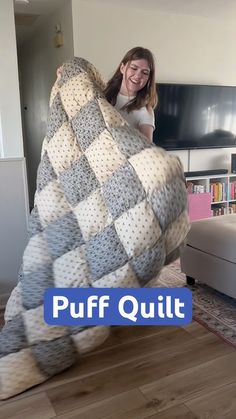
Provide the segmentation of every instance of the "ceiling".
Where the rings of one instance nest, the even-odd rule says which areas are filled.
[[[236,0],[153,0],[82,0],[80,1],[103,3],[114,3],[115,5],[119,4],[124,6],[126,5],[146,10],[150,10],[170,13],[185,14],[215,18],[236,19]],[[20,44],[26,39],[45,17],[51,14],[63,0],[29,0],[29,4],[21,3],[17,0],[14,0],[14,8],[16,16],[16,27],[17,43]]]

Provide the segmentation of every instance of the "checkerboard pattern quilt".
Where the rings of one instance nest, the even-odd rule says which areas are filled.
[[[40,383],[71,366],[80,356],[103,342],[109,334],[109,327],[63,327],[46,325],[43,318],[43,301],[45,289],[49,287],[142,287],[159,274],[163,266],[177,257],[189,228],[185,181],[181,164],[178,158],[151,144],[136,130],[130,127],[120,115],[105,99],[103,93],[104,84],[99,74],[91,64],[79,57],[64,64],[62,78],[54,84],[51,95],[48,126],[42,149],[41,161],[38,170],[35,204],[30,217],[29,241],[23,255],[22,269],[19,283],[10,296],[5,313],[5,325],[0,335],[0,399],[6,399]]]

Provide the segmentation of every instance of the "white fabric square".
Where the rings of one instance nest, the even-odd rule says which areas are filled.
[[[173,158],[174,156],[169,155],[163,150],[161,148],[153,147],[144,150],[134,156],[130,157],[129,161],[135,170],[149,198],[154,189],[167,183],[176,175],[176,158]]]
[[[39,216],[42,226],[45,227],[52,222],[55,221],[67,213],[71,211],[68,203],[62,190],[58,182],[55,180],[50,182],[45,186],[43,190],[37,193],[35,197],[35,205],[37,205],[38,209]]]
[[[166,249],[166,254],[167,256],[181,244],[184,240],[189,230],[188,218],[188,214],[187,211],[184,211],[167,229],[165,233]],[[178,242],[177,240],[178,237]]]
[[[18,282],[17,286],[14,288],[7,302],[6,307],[4,314],[4,318],[5,322],[7,322],[11,320],[16,316],[25,311],[22,304],[22,295],[21,282]]]
[[[77,141],[71,128],[69,123],[65,122],[57,131],[53,137],[50,141],[47,146],[47,152],[51,163],[53,167],[56,174],[58,175],[68,168],[76,161],[80,158],[82,154],[79,148]]]
[[[98,103],[100,107],[105,123],[108,128],[113,128],[128,125],[127,121],[123,118],[119,112],[114,109],[114,108],[107,100],[103,99],[98,99]]]
[[[32,353],[31,349],[27,348],[20,351],[12,353],[1,358],[0,361],[1,387],[1,399],[8,398],[29,388],[45,381],[47,377],[43,375],[40,371],[38,367],[35,359]]]
[[[104,276],[100,279],[92,283],[94,287],[103,288],[112,288],[116,287],[135,288],[140,287],[140,285],[135,274],[132,269],[129,263],[127,263],[122,267],[114,271],[109,274]]]
[[[95,326],[97,327],[88,328],[74,335],[71,335],[71,337],[79,354],[84,354],[91,351],[101,344],[108,338],[110,329],[108,326]]]
[[[80,247],[68,252],[54,261],[53,265],[54,283],[57,288],[62,287],[69,287],[73,288],[80,287],[88,287],[90,283],[90,277],[88,265],[86,258],[85,245],[80,246]]]
[[[34,272],[41,266],[46,265],[51,262],[51,258],[49,253],[48,248],[47,242],[42,233],[41,233],[31,237],[23,255],[23,270],[26,272]]]
[[[27,333],[27,339],[30,345],[35,344],[39,342],[46,341],[50,341],[66,335],[67,331],[67,327],[59,326],[48,325],[44,320],[44,310],[43,306],[39,306],[39,307],[25,311],[22,316]]]
[[[90,165],[95,173],[98,180],[102,184],[117,170],[127,162],[125,157],[119,150],[116,144],[110,134],[106,129],[99,136],[90,146],[85,153]]]
[[[155,244],[161,235],[162,231],[154,213],[152,209],[148,203],[144,200],[133,208],[128,211],[120,216],[115,222],[115,226],[116,230],[121,242],[125,248],[126,252],[130,258],[136,256],[140,255],[142,252],[151,247]]]
[[[100,190],[96,190],[85,200],[79,203],[73,210],[76,217],[83,236],[87,242],[91,237],[100,232],[107,226],[112,222],[112,217],[107,208],[101,193]]]
[[[87,104],[90,100],[94,98],[95,92],[94,84],[89,78],[88,74],[82,72],[69,80],[61,87],[60,92],[62,102],[65,109],[70,119],[74,117],[83,106]]]

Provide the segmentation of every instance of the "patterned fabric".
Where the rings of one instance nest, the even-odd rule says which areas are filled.
[[[45,288],[52,287],[134,287],[144,286],[153,278],[157,276],[165,264],[178,256],[178,250],[185,238],[189,228],[186,206],[186,189],[182,168],[178,159],[150,143],[137,131],[129,126],[116,110],[105,100],[102,93],[103,83],[96,69],[88,62],[79,57],[65,64],[61,79],[54,85],[51,95],[48,128],[43,144],[41,160],[38,170],[35,205],[30,218],[29,241],[24,253],[20,281],[8,301],[5,316],[6,323],[0,335],[0,398],[5,399],[41,382],[72,365],[81,353],[89,351],[104,341],[108,335],[109,327],[72,328],[46,325],[43,319],[43,301]]]

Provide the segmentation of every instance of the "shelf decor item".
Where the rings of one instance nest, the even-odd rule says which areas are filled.
[[[188,191],[189,215],[191,221],[207,218],[213,216],[236,213],[236,174],[228,174],[216,175],[186,177],[187,189]]]

